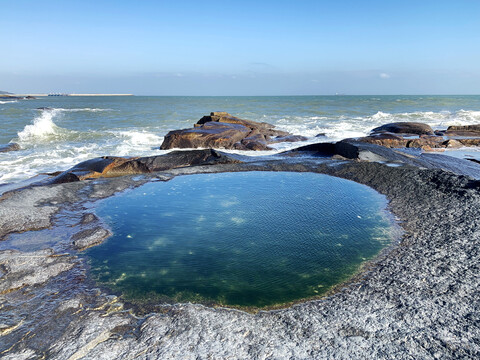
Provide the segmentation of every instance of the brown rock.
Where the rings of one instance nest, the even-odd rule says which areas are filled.
[[[267,144],[267,139],[265,135],[260,133],[259,130],[253,130],[248,136],[239,143],[235,144],[235,149],[242,150],[253,150],[257,151],[266,150],[271,150]]]
[[[413,139],[408,139],[391,134],[387,133],[373,135],[357,139],[357,141],[374,144],[391,148],[420,148],[430,152],[432,148],[437,148],[444,147],[443,143],[444,141],[443,137],[434,136],[430,136],[422,135],[417,138]]]
[[[436,148],[443,147],[442,142],[443,144],[444,140],[442,137],[434,136],[421,136],[417,139],[415,139],[409,140],[406,147],[411,148],[421,148],[427,151],[431,151],[433,149],[431,148]]]
[[[368,143],[379,145],[391,148],[397,148],[406,147],[409,140],[403,138],[389,133],[384,133],[382,134],[375,134],[370,136],[359,138],[358,141]]]
[[[464,146],[480,146],[480,138],[471,138],[467,139],[455,139],[459,142]]]
[[[307,139],[305,137],[295,136],[283,131],[276,130],[273,125],[262,122],[258,122],[237,118],[225,112],[213,112],[208,116],[202,117],[194,126],[194,128],[171,131],[166,136],[160,148],[165,150],[175,148],[219,148],[245,150],[272,150],[268,145],[276,142],[287,141],[302,141]]]
[[[445,133],[446,136],[471,136],[480,137],[480,125],[467,125],[465,126],[450,126],[448,127],[446,132]]]
[[[449,139],[442,143],[446,148],[459,148],[465,145],[463,145],[463,144],[458,141],[453,139]]]
[[[183,148],[221,148],[232,149],[236,143],[245,138],[252,130],[240,124],[213,122],[208,122],[192,129],[185,129],[172,131],[167,134],[160,148],[162,149]]]
[[[404,134],[427,135],[434,135],[433,129],[428,125],[423,123],[411,122],[398,122],[394,123],[389,123],[373,129],[371,133],[377,133],[388,132],[398,134]]]

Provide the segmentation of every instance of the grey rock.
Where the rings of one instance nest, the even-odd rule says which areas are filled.
[[[91,229],[86,229],[79,232],[75,234],[71,237],[72,244],[75,249],[79,250],[83,250],[89,247],[99,244],[112,235],[111,232],[102,227],[98,226]]]
[[[5,274],[2,276],[0,284],[0,293],[8,293],[14,290],[20,289],[27,286],[31,286],[41,284],[58,275],[70,269],[74,266],[73,258],[68,255],[59,256],[54,254],[52,250],[49,249],[30,253],[25,253],[17,251],[11,250],[0,251],[0,262]],[[43,269],[40,271],[37,269]]]
[[[95,222],[99,220],[97,216],[95,214],[91,213],[88,213],[83,215],[81,220],[81,224],[89,224],[93,222]]]

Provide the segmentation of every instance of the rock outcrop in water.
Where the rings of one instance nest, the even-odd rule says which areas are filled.
[[[465,126],[449,126],[446,131],[444,135],[451,136],[471,136],[480,137],[480,125],[469,125]]]
[[[225,112],[213,112],[208,116],[203,117],[193,126],[195,128],[170,131],[166,136],[160,148],[164,150],[176,148],[218,148],[244,150],[271,150],[270,144],[281,142],[293,142],[306,140],[304,136],[293,135],[283,131],[275,130],[273,125],[264,122],[260,123],[235,117]]]
[[[396,122],[394,123],[389,123],[373,129],[371,133],[384,133],[386,132],[400,134],[428,135],[434,135],[433,129],[428,125],[423,123],[413,122]]]
[[[0,153],[8,152],[13,151],[17,151],[21,149],[20,145],[16,143],[10,143],[8,144],[0,145]]]
[[[400,122],[396,123],[386,124],[376,128],[371,131],[371,135],[357,139],[357,141],[384,146],[391,148],[419,148],[428,151],[436,150],[441,151],[447,148],[457,148],[465,146],[480,146],[480,125],[458,126],[451,126],[445,131],[433,131],[429,125],[421,123],[409,122]]]

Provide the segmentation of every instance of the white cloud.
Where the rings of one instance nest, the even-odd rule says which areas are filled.
[[[380,78],[385,79],[389,79],[391,76],[389,74],[385,73],[381,73],[379,74]]]

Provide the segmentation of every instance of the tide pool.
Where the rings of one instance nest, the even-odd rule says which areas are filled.
[[[111,228],[115,235],[102,244],[85,251],[91,265],[91,275],[101,285],[133,302],[194,302],[242,307],[269,307],[322,295],[335,285],[349,279],[365,261],[371,259],[394,239],[396,231],[395,226],[386,210],[387,202],[384,196],[365,186],[349,181],[325,175],[309,173],[269,172],[247,172],[180,176],[166,182],[153,182],[102,201],[95,211]]]

